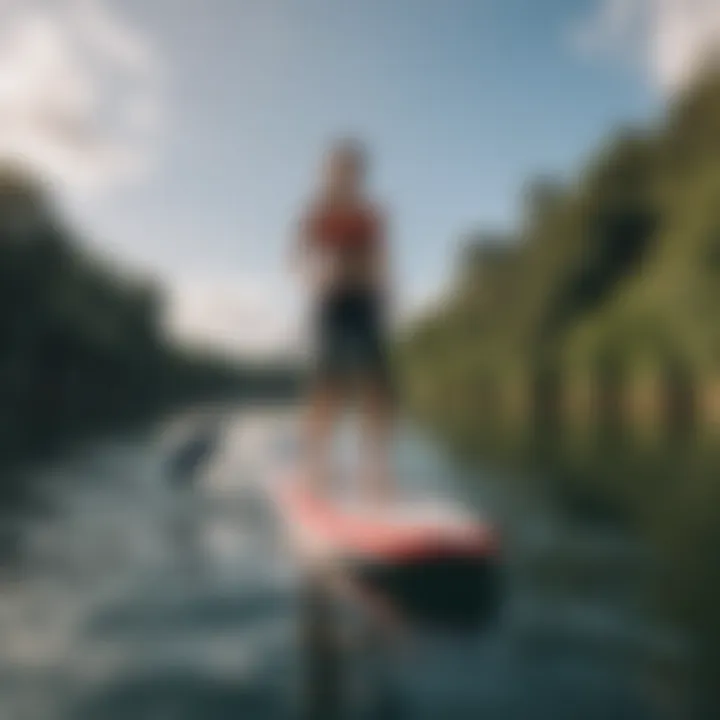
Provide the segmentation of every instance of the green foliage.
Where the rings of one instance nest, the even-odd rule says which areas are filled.
[[[637,359],[651,357],[661,362],[683,363],[691,374],[718,367],[720,341],[717,309],[720,298],[720,127],[720,77],[708,76],[669,109],[666,119],[650,131],[621,131],[569,187],[543,180],[531,188],[522,228],[511,237],[479,232],[463,249],[452,301],[434,315],[420,322],[407,337],[403,354],[408,372],[425,373],[427,383],[438,386],[438,397],[457,380],[456,357],[476,358],[477,374],[487,372],[488,363],[500,374],[518,359],[533,366],[549,361],[590,365],[610,356],[620,363],[631,364]]]
[[[98,429],[103,425],[138,418],[168,402],[228,389],[247,389],[254,381],[266,389],[290,385],[294,374],[288,369],[241,368],[225,360],[172,347],[164,336],[160,322],[163,300],[161,290],[150,282],[122,276],[88,255],[60,221],[50,202],[50,194],[18,167],[0,167],[0,380],[0,464],[47,449],[60,440]]]
[[[711,417],[720,370],[720,76],[708,75],[668,110],[666,117],[648,132],[621,132],[570,187],[551,186],[533,194],[522,226],[500,251],[484,232],[472,247],[463,249],[462,271],[456,279],[453,300],[409,330],[400,353],[408,379],[408,397],[417,415],[455,447],[468,448],[490,463],[506,441],[494,442],[480,418],[488,413],[496,430],[503,424],[480,388],[497,385],[525,394],[522,410],[533,432],[515,433],[501,462],[506,466],[526,462],[554,480],[557,494],[581,507],[610,509],[646,541],[661,561],[664,575],[652,598],[658,610],[691,632],[699,647],[695,671],[706,688],[715,688],[720,664],[720,628],[717,609],[720,600],[717,430]],[[591,421],[575,426],[565,404],[575,411],[585,400],[578,378],[592,380]],[[656,459],[645,455],[654,444],[639,442],[643,421],[650,429],[662,413],[660,445],[664,449]],[[700,446],[705,441],[712,446],[711,458]],[[694,429],[698,446],[686,442]],[[696,412],[702,400],[707,414]]]

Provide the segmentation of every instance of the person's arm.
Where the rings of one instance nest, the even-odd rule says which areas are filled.
[[[291,269],[311,291],[315,291],[321,282],[316,243],[317,207],[311,205],[302,215],[296,228],[292,244],[290,256]]]
[[[318,291],[329,282],[329,275],[330,269],[316,246],[317,208],[312,208],[302,216],[296,231],[291,250],[291,268],[296,272],[311,291]]]
[[[291,272],[302,274],[309,252],[311,241],[310,225],[311,226],[309,212],[302,215],[293,232],[291,242],[289,256],[289,264]]]
[[[375,234],[374,249],[372,261],[372,268],[373,280],[380,295],[388,305],[392,297],[392,283],[391,260],[388,226],[386,214],[380,210],[375,210]]]

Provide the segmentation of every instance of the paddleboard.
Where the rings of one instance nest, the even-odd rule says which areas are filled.
[[[271,496],[293,550],[303,563],[338,573],[392,605],[404,617],[415,623],[449,627],[463,627],[485,623],[497,614],[500,544],[497,531],[488,520],[473,517],[456,505],[436,500],[400,500],[380,506],[318,495],[301,472],[285,471],[273,483]]]

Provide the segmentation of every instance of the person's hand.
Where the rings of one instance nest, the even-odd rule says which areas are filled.
[[[323,293],[331,289],[337,281],[338,270],[337,269],[337,261],[328,253],[316,253],[310,261],[309,276],[309,280],[313,289],[319,293]]]

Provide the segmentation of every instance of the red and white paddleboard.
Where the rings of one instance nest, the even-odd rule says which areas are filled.
[[[328,564],[383,593],[412,615],[442,623],[487,616],[490,594],[495,595],[494,583],[499,549],[497,533],[487,521],[470,517],[459,508],[432,501],[395,502],[383,507],[341,502],[316,495],[299,472],[290,472],[281,476],[272,489],[272,499],[286,529],[293,549],[303,561]]]
[[[440,560],[446,557],[483,558],[495,554],[498,548],[496,533],[487,522],[473,519],[458,508],[429,501],[392,503],[387,506],[368,505],[357,502],[343,502],[325,498],[311,491],[301,474],[288,473],[274,489],[274,501],[301,553],[337,560],[399,564],[428,560]]]

